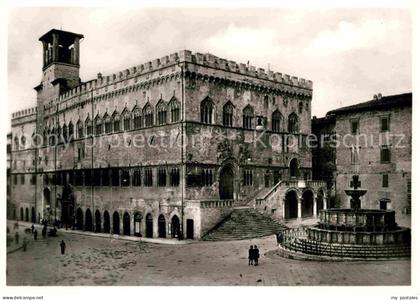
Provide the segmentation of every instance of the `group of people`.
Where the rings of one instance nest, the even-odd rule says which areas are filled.
[[[258,265],[258,261],[260,256],[258,247],[256,245],[252,246],[252,244],[249,249],[249,253],[248,257],[249,261],[248,265],[252,265],[256,266]]]

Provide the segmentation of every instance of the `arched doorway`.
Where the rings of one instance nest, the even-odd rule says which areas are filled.
[[[93,222],[91,210],[88,208],[85,213],[85,231],[93,231]]]
[[[317,194],[317,199],[316,197],[317,205],[317,216],[319,213],[319,211],[323,209],[324,205],[324,193],[322,189],[320,189]]]
[[[146,217],[146,237],[148,238],[152,238],[153,236],[153,218],[151,214],[147,214]]]
[[[285,205],[284,211],[285,209],[285,219],[290,219],[299,217],[298,216],[298,204],[297,195],[295,191],[291,191],[287,192],[285,201],[284,205]]]
[[[171,223],[171,234],[172,238],[179,238],[180,230],[180,221],[178,217],[179,216],[174,215],[172,218]]]
[[[113,214],[113,234],[120,234],[120,219],[119,214],[116,210]]]
[[[28,222],[29,220],[29,209],[27,208],[25,208],[25,221]]]
[[[298,165],[298,160],[295,158],[293,158],[290,162],[289,169],[291,179],[292,178],[297,178],[299,174]]]
[[[21,206],[20,211],[20,220],[23,221],[24,221],[24,210]]]
[[[219,189],[219,195],[221,200],[229,199],[233,199],[233,191],[234,193],[233,182],[234,174],[231,165],[227,165],[222,168],[220,172]]]
[[[103,232],[106,233],[110,233],[110,216],[108,211],[106,211],[104,212],[103,223]]]
[[[83,230],[83,213],[81,208],[79,207],[76,211],[76,229],[79,230]]]
[[[32,223],[36,223],[36,216],[35,209],[33,206],[31,209],[31,221]]]
[[[141,234],[141,227],[142,215],[138,212],[137,211],[134,215],[134,235],[139,237],[143,236]]]
[[[123,234],[126,235],[130,235],[130,216],[126,211],[123,216]]]
[[[166,221],[164,216],[163,215],[159,215],[158,220],[158,237],[161,238],[166,238]]]
[[[101,215],[98,209],[97,211],[96,209],[95,214],[95,232],[100,233],[101,231]]]
[[[304,217],[309,217],[313,216],[313,210],[314,196],[312,191],[308,190],[304,191],[302,196],[301,211],[301,216]]]

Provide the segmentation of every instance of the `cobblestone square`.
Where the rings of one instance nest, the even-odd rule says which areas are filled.
[[[25,235],[29,242],[27,251],[18,250],[7,255],[7,285],[58,286],[94,285],[141,286],[204,286],[308,286],[381,285],[385,286],[402,285],[410,285],[411,260],[367,262],[318,262],[291,260],[285,259],[268,252],[277,249],[274,236],[251,240],[224,242],[195,242],[183,245],[166,245],[87,236],[71,233],[61,229],[58,237],[39,238],[35,242],[30,234],[23,233],[23,226],[20,226],[21,240]],[[258,245],[262,254],[259,267],[248,266],[247,253],[250,244]],[[59,244],[62,239],[67,243],[66,255],[61,255]]]

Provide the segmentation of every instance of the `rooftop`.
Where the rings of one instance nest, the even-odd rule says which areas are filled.
[[[412,93],[404,93],[402,94],[392,95],[388,96],[384,96],[368,101],[345,107],[339,108],[328,112],[327,115],[340,115],[344,114],[364,111],[377,110],[384,110],[389,109],[393,107],[400,106],[398,107],[405,106],[412,106]]]

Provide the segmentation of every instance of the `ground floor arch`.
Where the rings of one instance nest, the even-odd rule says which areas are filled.
[[[99,210],[96,210],[95,213],[95,232],[99,233],[100,231],[101,233],[101,215]]]
[[[298,216],[298,197],[296,191],[290,191],[286,193],[286,197],[284,203],[284,218],[287,219],[297,218]]]
[[[305,190],[302,195],[301,212],[301,216],[304,217],[309,217],[313,216],[314,202],[314,195],[312,191],[310,190]]]
[[[44,202],[46,206],[50,206],[51,202],[51,192],[49,188],[47,186],[45,189],[44,187],[43,194],[44,198]]]
[[[134,235],[140,237],[142,236],[141,231],[141,225],[142,217],[141,213],[137,212],[134,215]]]
[[[29,222],[29,208],[26,207],[25,210],[25,221],[28,222]]]
[[[91,210],[88,208],[85,213],[85,231],[93,231],[93,220]]]
[[[79,230],[83,230],[83,212],[81,208],[79,208],[81,207],[77,208],[76,213],[76,229]]]
[[[234,189],[234,174],[232,166],[229,164],[223,167],[220,172],[219,187],[219,195],[221,200],[233,199]]]
[[[128,235],[132,234],[130,232],[130,216],[128,212],[125,212],[123,216],[123,233],[124,235]]]
[[[103,232],[106,233],[110,233],[110,215],[108,211],[106,210],[105,209],[103,216]]]
[[[299,175],[298,159],[294,158],[290,161],[289,168],[290,178],[294,179],[298,177]]]
[[[174,215],[171,220],[171,234],[172,238],[179,238],[180,232],[180,221],[177,215]]]
[[[24,221],[24,210],[21,206],[20,211],[20,220],[23,221]]]
[[[166,222],[165,218],[161,213],[158,218],[158,237],[161,238],[166,238]]]
[[[152,238],[153,236],[153,217],[150,213],[146,215],[145,225],[146,229],[146,237],[148,238]]]
[[[120,234],[120,217],[118,212],[116,210],[113,214],[113,234]]]

